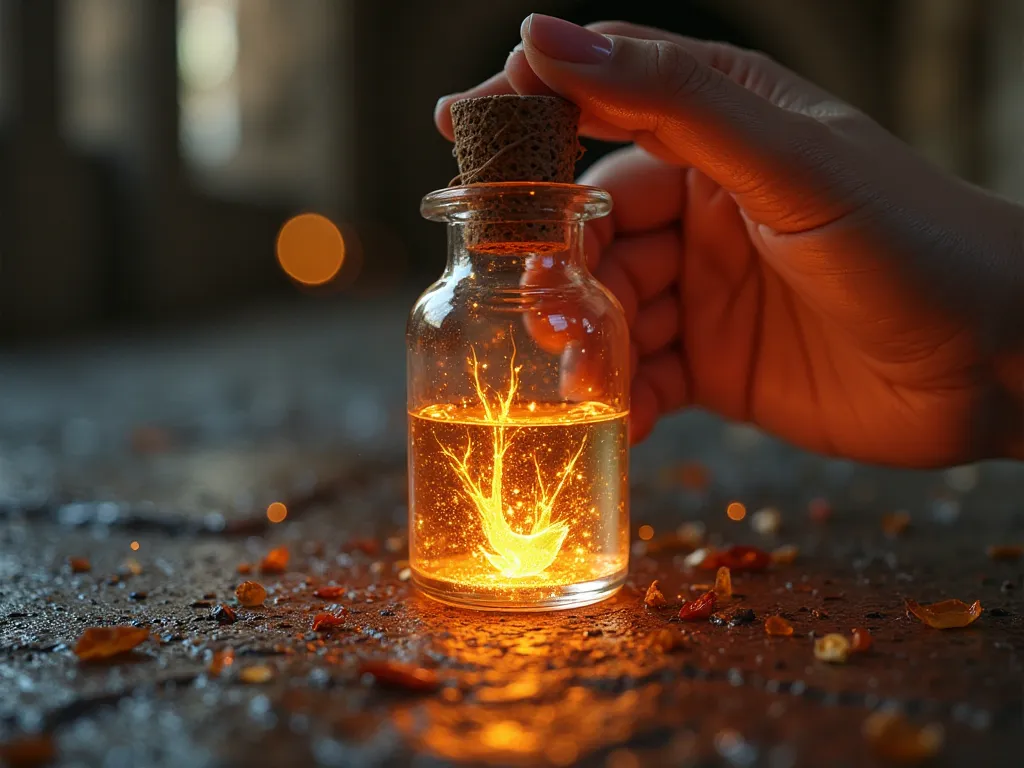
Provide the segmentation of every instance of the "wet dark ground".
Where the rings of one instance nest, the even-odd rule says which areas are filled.
[[[934,765],[1018,766],[1024,754],[1024,562],[993,562],[985,553],[990,544],[1024,543],[1024,469],[996,463],[939,473],[900,473],[810,457],[746,429],[724,426],[699,413],[675,419],[634,452],[633,526],[653,525],[656,544],[682,524],[702,523],[710,544],[798,545],[797,562],[734,577],[735,597],[725,608],[752,608],[756,620],[737,627],[672,622],[676,610],[648,611],[643,590],[656,577],[672,602],[714,575],[683,568],[686,549],[648,554],[638,539],[628,588],[603,605],[549,614],[501,615],[459,611],[417,596],[406,579],[402,308],[375,306],[246,320],[229,327],[0,358],[0,745],[0,756],[36,734],[42,740],[18,760],[52,751],[51,764],[73,766],[395,765],[498,764],[583,765],[855,766],[881,764],[861,726],[873,710],[898,709],[914,724],[941,724],[945,737]],[[109,663],[82,665],[71,650],[85,627],[117,624],[147,627],[153,639]],[[936,631],[906,615],[904,599],[981,601],[986,612],[967,629]],[[441,687],[428,693],[386,687],[359,673],[366,659],[389,659],[435,670]],[[869,628],[875,649],[836,666],[814,659],[813,636]],[[771,504],[782,512],[783,527],[773,536],[726,518],[725,506],[735,499],[752,511]],[[292,554],[285,573],[240,575],[237,569],[283,544]],[[261,582],[271,593],[261,609],[237,606],[233,588],[246,577]],[[653,632],[666,626],[686,630],[684,646],[667,652],[651,644]],[[767,636],[762,621],[774,613],[790,618],[796,633],[789,638]],[[329,633],[312,632],[313,616],[327,609],[342,616],[343,624]],[[906,509],[912,524],[900,535],[885,534],[882,517]],[[236,660],[217,677],[210,672],[211,656],[230,647]],[[808,503],[820,496],[833,510],[827,520],[811,520]],[[273,500],[287,504],[288,518],[272,525],[264,512]],[[234,624],[211,619],[211,609],[222,602],[235,607]],[[245,682],[252,667],[269,667],[266,683]],[[337,599],[313,596],[324,584],[344,587]],[[68,557],[88,558],[89,572],[71,573]],[[708,470],[709,486],[694,483],[693,461]]]

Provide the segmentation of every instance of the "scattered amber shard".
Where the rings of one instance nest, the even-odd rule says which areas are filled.
[[[263,665],[257,665],[243,668],[239,673],[239,680],[248,684],[264,684],[270,681],[274,675],[273,671],[270,667]]]
[[[324,585],[316,589],[313,596],[323,599],[336,599],[345,594],[345,588],[341,586],[329,585]]]
[[[699,597],[691,601],[684,603],[679,612],[679,618],[685,621],[696,621],[707,620],[713,614],[717,601],[717,597],[713,591],[707,591]]]
[[[851,653],[861,653],[869,651],[873,645],[873,639],[870,633],[867,629],[859,628],[853,628],[852,633]]]
[[[272,550],[265,556],[260,565],[260,570],[264,573],[283,573],[287,568],[290,556],[287,548],[283,546]]]
[[[326,612],[322,612],[315,615],[312,624],[312,630],[315,632],[325,632],[343,625],[345,620],[339,615]]]
[[[979,618],[983,610],[979,600],[970,605],[956,599],[948,600],[928,605],[921,605],[909,598],[906,602],[907,610],[921,621],[931,627],[938,629],[960,628],[968,626]]]
[[[92,661],[110,658],[130,651],[148,639],[150,633],[147,629],[130,626],[117,626],[113,627],[95,627],[86,629],[78,640],[74,652],[81,661]]]
[[[383,660],[378,661],[370,660],[362,663],[359,668],[359,674],[372,677],[375,682],[380,685],[415,692],[431,692],[440,687],[441,681],[437,674],[429,669],[418,667],[408,664]]]
[[[660,589],[658,580],[654,580],[649,587],[645,596],[644,602],[648,607],[657,609],[665,606],[667,601]]]
[[[232,648],[215,651],[207,668],[208,673],[212,677],[217,677],[221,675],[226,668],[231,666],[234,662],[235,656],[234,652]]]
[[[831,663],[844,663],[847,661],[851,646],[850,642],[845,636],[838,634],[827,634],[822,637],[815,640],[814,649],[814,654],[817,659]]]
[[[236,598],[242,606],[249,607],[257,607],[262,605],[266,599],[267,595],[266,589],[257,582],[245,581],[238,586],[235,591]]]
[[[1024,547],[1017,545],[993,545],[987,548],[988,557],[993,560],[1000,561],[1018,561],[1024,554]]]
[[[731,598],[733,593],[730,568],[723,566],[718,569],[716,574],[716,578],[713,590],[716,595],[719,599],[727,599]]]
[[[775,615],[767,618],[765,622],[765,630],[767,634],[771,636],[788,637],[792,636],[794,632],[792,625],[785,619],[780,616]]]
[[[91,564],[89,560],[85,558],[70,557],[67,561],[71,572],[77,574],[89,572],[91,569]]]
[[[863,733],[872,750],[878,757],[904,765],[920,763],[936,756],[941,750],[944,740],[944,732],[940,724],[931,724],[920,727],[909,722],[902,714],[895,712],[875,712],[866,719],[863,726]]]
[[[799,554],[799,548],[794,545],[784,545],[774,550],[771,554],[771,559],[773,563],[782,565],[793,563],[797,558]]]

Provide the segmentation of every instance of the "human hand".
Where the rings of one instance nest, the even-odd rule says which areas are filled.
[[[869,462],[924,467],[1014,455],[1024,457],[1024,370],[1018,369],[1024,337],[1024,211],[939,171],[864,115],[760,54],[612,21],[583,28],[535,13],[522,24],[522,46],[509,55],[504,71],[472,90],[440,100],[435,115],[440,131],[451,139],[450,103],[459,98],[500,93],[557,93],[582,107],[581,134],[634,144],[601,160],[579,180],[609,190],[616,204],[611,216],[588,225],[587,254],[594,273],[619,299],[630,323],[635,362],[631,399],[632,439],[646,436],[659,416],[687,405],[702,406],[733,420],[748,421],[810,450]]]

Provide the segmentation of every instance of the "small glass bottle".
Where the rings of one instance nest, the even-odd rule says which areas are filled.
[[[417,300],[407,330],[410,504],[410,562],[414,582],[427,595],[450,604],[493,610],[538,610],[586,605],[612,596],[625,580],[629,556],[628,447],[627,429],[630,356],[628,327],[620,304],[587,270],[583,245],[584,221],[609,213],[612,199],[604,190],[571,184],[502,182],[447,188],[425,196],[421,210],[426,219],[448,222],[448,262],[442,277]]]

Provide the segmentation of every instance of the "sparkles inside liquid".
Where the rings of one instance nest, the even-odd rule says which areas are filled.
[[[600,403],[561,404],[513,403],[514,388],[493,406],[432,405],[410,413],[411,563],[415,583],[430,596],[450,603],[490,609],[535,610],[584,605],[609,597],[623,584],[628,561],[628,475],[627,414]]]

